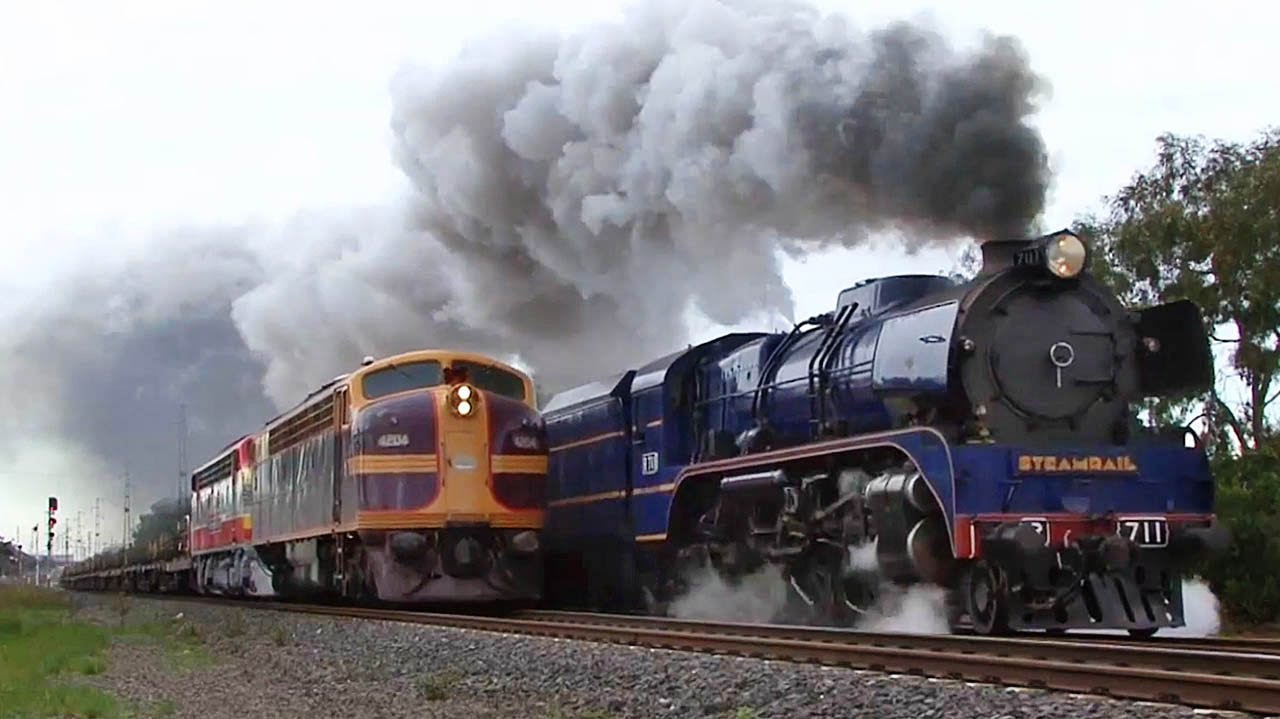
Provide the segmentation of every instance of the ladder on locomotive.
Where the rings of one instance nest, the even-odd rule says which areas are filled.
[[[818,347],[810,358],[807,375],[808,386],[807,391],[810,407],[810,436],[815,440],[832,434],[832,427],[827,420],[828,396],[830,392],[830,366],[837,355],[843,335],[859,304],[854,302],[840,309],[836,315],[833,322],[825,323],[822,327],[824,333]]]
[[[752,417],[757,426],[761,426],[763,406],[775,385],[776,374],[787,352],[807,333],[806,328],[812,326],[812,331],[822,331],[823,335],[808,365],[807,392],[810,402],[809,423],[812,437],[817,438],[826,433],[826,395],[829,390],[828,381],[830,364],[840,343],[840,338],[859,305],[855,301],[834,313],[825,313],[798,323],[770,354],[760,372],[760,379],[753,397]]]

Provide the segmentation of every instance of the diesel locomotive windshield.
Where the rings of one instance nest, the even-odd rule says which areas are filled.
[[[513,399],[520,400],[525,400],[525,385],[521,378],[497,367],[461,360],[454,360],[451,364],[452,371],[464,371],[468,381],[480,389]]]
[[[362,394],[369,399],[373,399],[407,391],[432,387],[442,384],[444,380],[443,370],[440,361],[427,361],[407,362],[403,364],[393,364],[381,369],[367,373],[362,379]]]
[[[446,382],[446,372],[439,361],[432,360],[392,364],[364,375],[362,382],[363,395],[369,400],[402,392],[439,386]],[[521,378],[499,368],[463,360],[452,360],[449,369],[459,381],[467,381],[479,389],[517,400],[525,400],[525,386]]]

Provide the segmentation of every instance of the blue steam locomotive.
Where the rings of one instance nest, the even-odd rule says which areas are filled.
[[[709,566],[731,581],[770,564],[779,569],[792,601],[823,621],[850,623],[874,602],[881,587],[925,583],[947,588],[951,625],[990,634],[1016,629],[1124,628],[1141,637],[1184,623],[1180,575],[1192,555],[1223,548],[1227,539],[1214,517],[1214,484],[1200,439],[1187,427],[1151,427],[1138,422],[1136,410],[1145,398],[1178,396],[1207,389],[1213,381],[1212,360],[1198,307],[1184,300],[1131,312],[1088,270],[1089,248],[1082,238],[1066,230],[1033,239],[986,242],[979,276],[965,283],[939,276],[907,275],[870,279],[840,293],[835,311],[802,322],[787,333],[731,333],[609,378],[560,392],[543,408],[550,453],[546,534],[550,600],[560,605],[659,611],[685,590],[691,570]]]

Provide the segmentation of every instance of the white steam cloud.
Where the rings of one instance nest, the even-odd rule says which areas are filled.
[[[1180,636],[1205,637],[1218,635],[1221,627],[1221,619],[1219,601],[1206,582],[1198,578],[1183,579],[1184,627],[1160,630],[1160,636]]]
[[[729,582],[709,568],[703,568],[686,576],[687,590],[672,601],[667,613],[675,618],[753,623],[814,623],[819,621],[794,600],[788,601],[790,590],[780,568],[773,565],[766,565],[759,570]],[[949,632],[946,611],[946,590],[937,586],[921,585],[900,587],[889,582],[881,582],[875,602],[849,628],[865,631],[926,634],[944,634]]]
[[[780,569],[774,565],[766,565],[759,570],[728,583],[712,568],[703,568],[691,574],[686,580],[689,586],[688,591],[672,601],[667,614],[675,618],[753,623],[770,623],[778,621],[785,613],[788,589]]]
[[[30,389],[0,408],[38,422],[59,440],[102,457],[104,466],[130,466],[140,487],[164,495],[176,472],[174,429],[180,403],[188,406],[193,464],[361,359],[425,346],[453,346],[518,360],[535,372],[544,390],[558,389],[678,347],[688,339],[681,319],[690,307],[725,325],[770,313],[791,314],[791,295],[781,278],[776,254],[860,243],[879,230],[900,230],[906,252],[931,243],[1020,233],[1042,210],[1048,177],[1043,141],[1029,122],[1041,85],[1015,41],[993,37],[972,53],[960,53],[930,30],[902,23],[865,33],[845,18],[791,2],[689,0],[652,2],[630,9],[623,19],[563,38],[520,31],[495,32],[440,69],[405,68],[392,81],[394,158],[414,186],[405,201],[353,212],[310,214],[285,227],[190,230],[156,238],[149,252],[110,266],[96,265],[67,276],[9,318],[0,360],[0,380]]]

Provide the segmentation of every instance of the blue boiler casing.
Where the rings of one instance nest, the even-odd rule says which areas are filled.
[[[1080,243],[1066,231],[1034,239],[984,244],[982,272],[969,282],[916,274],[868,279],[840,293],[834,311],[800,323],[788,333],[732,333],[678,351],[602,381],[560,392],[543,409],[549,447],[547,543],[551,600],[562,592],[593,605],[635,605],[637,591],[670,574],[672,553],[699,546],[729,558],[744,550],[802,572],[818,541],[837,547],[876,539],[878,565],[895,581],[931,581],[952,586],[956,571],[979,572],[990,555],[992,571],[1027,572],[1035,599],[1010,598],[1023,614],[1011,623],[1045,628],[1089,625],[1086,613],[1107,615],[1106,623],[1142,631],[1181,623],[1180,594],[1169,587],[1183,548],[1218,544],[1212,478],[1203,446],[1184,446],[1185,427],[1142,427],[1134,411],[1144,397],[1182,396],[1212,384],[1212,361],[1198,308],[1184,301],[1132,311],[1090,273],[1054,276],[1045,260],[1051,250]],[[1082,577],[1104,565],[1124,574],[1115,586],[1060,587],[1062,558]],[[1137,599],[1169,617],[1130,615]],[[1130,532],[1130,550],[1117,549],[1107,533]],[[1038,541],[1062,554],[1044,557],[1029,548]],[[1141,552],[1144,565],[1124,566],[1126,552]]]

